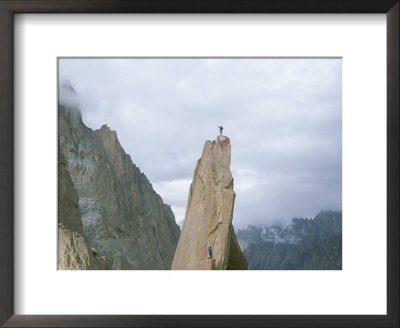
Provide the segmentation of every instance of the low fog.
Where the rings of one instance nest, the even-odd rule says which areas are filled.
[[[135,163],[148,178],[166,203],[171,205],[178,223],[184,219],[189,187],[197,160],[201,155],[205,140],[214,140],[219,133],[217,125],[223,125],[225,135],[231,139],[232,151],[231,167],[236,195],[233,223],[236,229],[243,228],[250,224],[286,223],[294,217],[314,217],[321,209],[341,210],[342,188],[342,160],[341,59],[335,59],[108,59],[72,59],[59,59],[59,81],[70,80],[73,90],[60,95],[59,102],[80,107],[84,123],[92,129],[99,129],[104,123],[116,131],[121,145]]]

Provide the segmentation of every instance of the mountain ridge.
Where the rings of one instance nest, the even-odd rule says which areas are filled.
[[[246,229],[238,230],[237,235],[241,248],[249,262],[249,269],[256,270],[341,270],[342,266],[342,211],[320,211],[313,219],[303,218],[293,218],[290,224],[286,225],[275,224],[268,226],[258,226],[250,225]]]
[[[60,152],[65,162],[65,168],[73,182],[73,186],[79,196],[79,210],[82,222],[82,231],[72,230],[84,235],[89,247],[95,249],[99,256],[104,256],[111,264],[111,269],[170,269],[172,260],[179,237],[180,231],[170,206],[164,203],[160,195],[156,193],[148,179],[133,162],[130,155],[126,154],[118,140],[117,133],[105,125],[95,131],[84,125],[79,107],[70,104],[68,105],[59,104],[58,109],[59,142]],[[72,92],[69,88],[67,92]]]

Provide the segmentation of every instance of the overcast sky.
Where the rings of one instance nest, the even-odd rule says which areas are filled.
[[[322,209],[342,210],[342,158],[341,59],[211,59],[136,59],[127,59],[59,59],[59,80],[68,79],[78,94],[84,123],[93,129],[99,129],[104,123],[116,131],[121,145],[150,181],[166,203],[171,205],[178,223],[184,219],[188,192],[197,160],[201,155],[205,140],[214,140],[219,133],[217,126],[223,124],[224,134],[231,139],[232,151],[231,167],[236,195],[233,223],[236,229],[245,227],[249,224],[270,224],[278,221],[287,222],[294,217],[313,217]]]

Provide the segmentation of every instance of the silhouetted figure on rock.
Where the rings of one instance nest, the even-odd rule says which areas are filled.
[[[222,126],[218,126],[218,127],[220,131],[221,136],[222,135],[223,127]]]
[[[209,255],[209,259],[212,259],[212,249],[210,245],[208,249]]]

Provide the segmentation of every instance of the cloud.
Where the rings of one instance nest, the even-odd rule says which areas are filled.
[[[59,74],[61,79],[69,79],[78,94],[84,122],[95,130],[105,123],[117,132],[121,145],[150,180],[155,189],[172,208],[179,221],[184,215],[189,187],[197,160],[201,155],[205,140],[213,140],[218,134],[218,125],[222,124],[226,135],[230,137],[232,146],[232,171],[235,181],[236,200],[234,218],[234,227],[242,227],[250,223],[263,223],[289,220],[294,216],[314,216],[320,209],[341,209],[341,119],[341,59],[200,59],[145,59],[59,59]]]
[[[59,81],[58,94],[58,102],[62,105],[78,109],[80,106],[79,98],[75,90],[72,86],[69,80],[65,79],[63,79]]]

